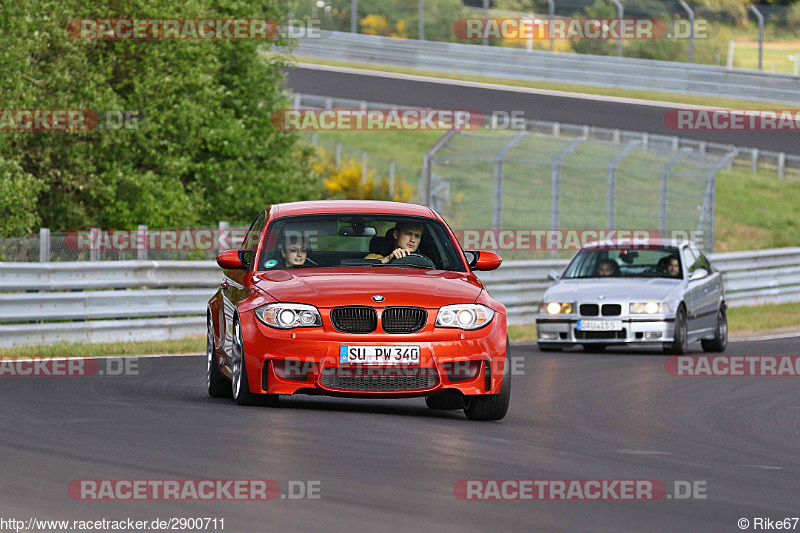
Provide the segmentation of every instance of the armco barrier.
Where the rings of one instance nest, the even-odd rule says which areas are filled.
[[[530,79],[562,83],[574,83],[579,79],[581,84],[640,90],[666,91],[687,94],[795,104],[800,103],[800,76],[705,65],[639,59],[550,52],[468,44],[435,42],[336,32],[322,39],[303,38],[292,52],[296,56],[385,65],[513,79]]]
[[[0,346],[47,344],[58,342],[104,342],[176,339],[204,335],[206,302],[219,285],[222,272],[214,261],[178,262],[136,261],[75,263],[0,263]],[[712,254],[709,259],[724,273],[727,300],[731,306],[737,306],[800,301],[800,247],[769,250]],[[479,273],[491,294],[506,305],[509,324],[528,324],[535,320],[541,298],[552,282],[548,277],[549,270],[563,271],[567,260],[508,261],[495,271]]]

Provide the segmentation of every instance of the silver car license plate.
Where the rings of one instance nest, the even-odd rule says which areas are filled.
[[[580,331],[619,331],[623,329],[622,322],[621,320],[579,320],[577,323],[577,329]]]

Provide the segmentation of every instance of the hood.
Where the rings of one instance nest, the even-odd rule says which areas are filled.
[[[435,308],[450,304],[475,302],[483,289],[478,281],[467,273],[447,271],[386,267],[369,268],[355,267],[330,269],[298,269],[262,272],[257,273],[256,286],[278,301],[309,304],[325,308],[347,305],[389,306],[402,305]],[[376,302],[371,299],[377,294],[386,298],[381,302]]]
[[[545,298],[549,301],[572,302],[598,302],[600,296],[604,296],[605,301],[660,301],[668,298],[669,293],[681,286],[684,280],[664,278],[585,278],[583,279],[571,279],[559,281],[545,293]]]

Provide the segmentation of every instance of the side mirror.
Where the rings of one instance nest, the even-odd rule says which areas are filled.
[[[689,281],[692,281],[704,278],[708,276],[709,274],[707,270],[702,268],[699,268],[693,272],[689,277]]]
[[[561,277],[561,275],[558,271],[554,270],[550,270],[548,274],[548,278],[554,281],[558,281]]]
[[[502,264],[502,259],[497,253],[486,251],[473,252],[478,256],[475,259],[473,269],[481,271],[491,271],[496,269]]]
[[[243,269],[247,268],[247,264],[243,260],[243,254],[240,252],[247,252],[250,250],[241,250],[233,249],[221,252],[216,259],[218,265],[224,269]]]

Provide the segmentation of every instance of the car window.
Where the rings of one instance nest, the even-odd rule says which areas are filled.
[[[702,268],[711,274],[712,268],[709,261],[704,255],[694,244],[690,244],[689,248],[696,257],[696,263],[698,266],[698,268]]]
[[[258,244],[258,240],[265,223],[266,217],[266,212],[259,213],[259,215],[251,225],[243,241],[242,249],[254,250]]]
[[[576,278],[629,277],[651,277],[682,278],[680,267],[680,258],[677,249],[669,247],[629,249],[583,249],[575,256],[566,269],[562,279]],[[668,266],[673,260],[678,262],[677,274],[671,273]]]
[[[701,263],[699,259],[695,254],[689,246],[685,250],[686,258],[688,266],[688,271],[690,275],[699,268],[703,268]]]
[[[421,217],[407,217],[374,213],[355,213],[351,214],[319,214],[278,218],[269,225],[259,261],[259,270],[315,266],[334,268],[359,266],[374,267],[423,267],[462,272],[466,270],[459,250],[455,246],[446,227],[438,220]],[[417,261],[380,263],[378,259],[391,253],[396,247],[393,229],[404,224],[411,224],[421,228],[417,252],[425,257]],[[289,245],[305,250],[306,261],[298,265],[291,265],[286,259],[286,251]]]

